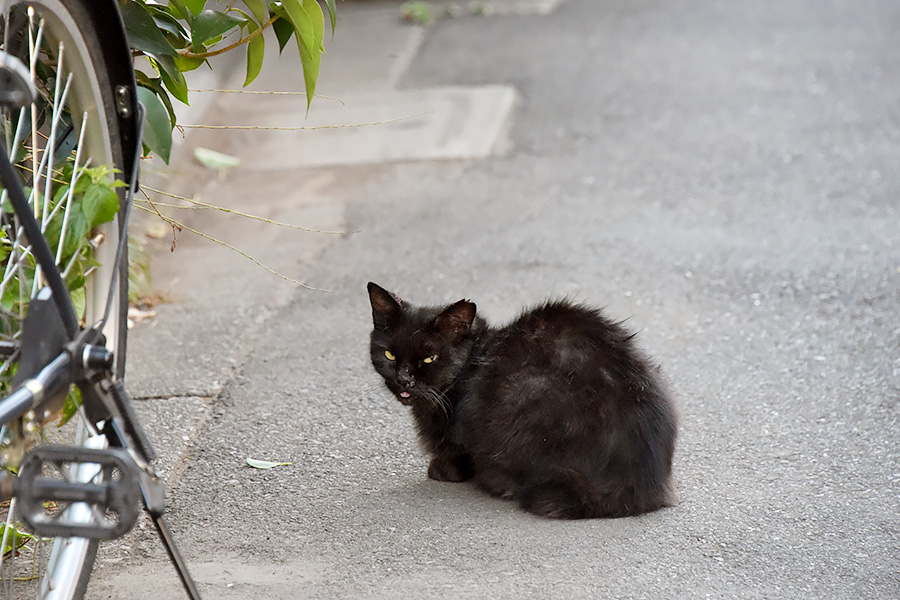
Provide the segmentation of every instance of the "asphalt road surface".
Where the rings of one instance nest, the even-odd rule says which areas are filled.
[[[424,30],[398,25],[396,2],[347,2],[324,71],[359,83],[368,61],[384,58],[383,89],[410,94],[429,89],[513,89],[516,100],[491,145],[467,158],[374,158],[304,167],[282,151],[267,169],[284,132],[202,139],[257,165],[205,184],[204,198],[304,224],[358,233],[325,236],[196,217],[198,225],[234,234],[262,260],[329,293],[290,287],[242,258],[185,239],[168,264],[160,252],[158,284],[170,294],[154,322],[134,329],[132,378],[159,439],[183,443],[168,464],[171,522],[207,598],[283,599],[757,598],[888,599],[900,597],[900,49],[900,5],[892,0],[698,1],[566,0],[550,12],[443,18]],[[548,296],[564,295],[599,305],[640,332],[640,345],[659,360],[675,392],[682,422],[674,467],[680,494],[678,506],[636,518],[564,522],[538,519],[467,485],[429,482],[407,409],[385,392],[366,357],[371,314],[364,284],[370,279],[419,304],[472,299],[487,319],[499,323]],[[93,598],[179,598],[177,583],[148,530],[102,549]],[[268,471],[247,467],[247,457],[292,463]],[[243,123],[266,115],[228,99]],[[354,143],[308,134],[309,144]]]

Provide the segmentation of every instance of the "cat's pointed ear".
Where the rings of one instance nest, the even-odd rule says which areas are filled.
[[[399,297],[370,281],[367,286],[373,313],[373,321],[376,329],[385,329],[403,313],[403,302]]]
[[[470,301],[464,300],[460,300],[443,311],[435,320],[433,325],[435,329],[446,337],[453,341],[457,341],[468,332],[471,327],[475,317],[476,311],[476,305]]]

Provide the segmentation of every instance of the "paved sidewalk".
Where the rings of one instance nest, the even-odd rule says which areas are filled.
[[[154,287],[164,301],[154,309],[155,318],[139,321],[130,333],[127,382],[161,455],[157,467],[176,491],[186,461],[191,459],[219,397],[251,353],[267,348],[258,330],[299,291],[297,286],[264,269],[256,261],[314,288],[321,285],[302,276],[325,248],[349,235],[341,189],[354,184],[340,171],[326,168],[404,160],[468,159],[503,151],[507,119],[515,104],[515,91],[509,86],[464,86],[403,90],[397,86],[428,30],[401,22],[396,1],[373,0],[341,4],[337,36],[327,40],[317,96],[307,116],[299,60],[290,46],[279,56],[271,42],[261,75],[248,90],[252,92],[287,92],[295,95],[226,94],[209,91],[193,92],[191,109],[183,108],[185,124],[294,128],[298,131],[187,129],[187,136],[177,144],[170,166],[146,166],[144,178],[165,191],[229,209],[324,232],[306,232],[215,211],[164,211],[188,225],[253,257],[252,261],[234,250],[184,231],[159,237],[159,220],[147,215],[138,221],[138,234],[153,230],[153,238],[144,237],[152,256]],[[104,572],[143,554],[160,555],[144,523],[140,533],[102,547],[93,592],[104,595]],[[193,85],[203,89],[241,90],[243,61],[229,58],[216,65],[216,77],[203,73]],[[208,148],[240,158],[240,167],[217,175],[197,164],[191,156],[195,147]],[[547,13],[559,0],[498,0],[496,13]],[[217,578],[201,572],[200,581]]]
[[[496,0],[496,16],[458,15],[424,29],[399,24],[396,1],[344,1],[309,122],[303,97],[210,94],[203,122],[294,125],[391,121],[370,127],[282,131],[192,131],[169,175],[177,192],[277,220],[346,233],[317,235],[213,213],[184,211],[188,223],[249,253],[268,266],[331,293],[297,289],[223,247],[181,233],[174,255],[167,239],[154,241],[156,284],[167,297],[154,321],[137,324],[131,338],[129,383],[164,454],[161,465],[171,481],[170,520],[207,599],[315,599],[728,598],[894,599],[900,597],[900,456],[898,445],[900,382],[900,204],[900,72],[895,38],[900,9],[894,0],[697,1],[567,0],[555,3]],[[536,519],[467,485],[428,482],[408,412],[385,394],[367,359],[369,279],[420,303],[472,298],[493,323],[552,293],[607,306],[611,317],[626,318],[672,382],[683,417],[675,467],[680,505],[638,518],[563,523]],[[147,527],[103,548],[89,598],[181,598],[173,573]],[[197,145],[239,156],[244,166],[217,177],[186,158]],[[257,89],[299,89],[296,65],[272,55]],[[265,472],[245,465],[248,457],[293,463]]]

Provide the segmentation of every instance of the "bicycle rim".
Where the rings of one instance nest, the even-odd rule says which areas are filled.
[[[68,206],[74,206],[74,192],[54,202],[52,190],[67,184],[61,164],[71,162],[70,188],[75,189],[75,179],[87,169],[105,166],[125,170],[113,88],[107,76],[107,67],[98,32],[93,29],[90,9],[81,2],[54,0],[6,3],[0,30],[4,50],[22,59],[35,75],[41,98],[34,106],[2,116],[0,137],[18,166],[24,182],[30,188],[35,212],[43,226],[51,230],[48,219],[63,219],[55,249],[60,270],[71,282],[73,265],[83,257],[66,257],[66,236],[70,222],[65,220]],[[0,598],[34,597],[60,599],[80,598],[84,594],[99,542],[75,538],[31,541],[21,548],[5,553],[0,575],[4,587]],[[97,263],[84,273],[83,320],[91,326],[102,316],[108,294],[119,231],[115,221],[92,229],[93,257]],[[28,276],[26,243],[16,233],[14,220],[3,218],[12,247],[2,272],[6,286],[15,286],[21,299],[31,297],[40,287],[39,275]],[[117,287],[113,314],[104,330],[109,346],[117,355],[117,374],[124,374],[127,287]],[[65,442],[94,447],[106,447],[106,439],[92,434],[80,410],[69,425],[58,432],[53,424],[45,428],[46,437],[64,436]],[[11,314],[5,313],[10,302],[10,287],[0,288],[0,298],[4,298],[4,326],[22,318],[24,303],[14,303]],[[16,524],[14,501],[8,510],[6,533]],[[122,281],[127,286],[127,260],[123,259]],[[4,364],[4,378],[15,368]],[[93,475],[81,473],[78,480],[90,480]],[[15,337],[15,326],[5,333]],[[72,505],[65,510],[77,510],[79,505]]]

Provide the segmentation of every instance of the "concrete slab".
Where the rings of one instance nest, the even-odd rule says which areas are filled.
[[[347,165],[416,160],[468,159],[488,156],[502,149],[508,119],[516,103],[517,94],[513,87],[502,85],[471,87],[447,87],[418,90],[388,90],[343,95],[341,102],[318,102],[307,118],[305,111],[305,99],[301,96],[261,96],[241,97],[231,103],[231,111],[211,124],[240,125],[233,120],[249,112],[240,110],[238,103],[253,102],[252,125],[263,129],[251,129],[242,134],[242,144],[237,150],[245,168],[262,171],[276,171],[301,167]],[[271,128],[285,128],[274,133]]]
[[[545,15],[550,13],[562,4],[563,0],[487,0],[476,2],[461,2],[457,0],[432,0],[432,4],[439,7],[448,8],[455,14],[461,14],[470,13],[488,15]]]
[[[341,6],[339,27],[332,38],[327,36],[317,94],[308,113],[302,82],[302,68],[294,48],[288,46],[280,55],[271,39],[260,77],[247,89],[248,94],[196,93],[204,100],[207,112],[188,124],[249,127],[235,130],[191,130],[193,136],[206,138],[208,147],[216,147],[216,140],[239,140],[229,151],[242,159],[241,168],[270,172],[295,168],[370,164],[402,161],[482,158],[505,150],[505,133],[518,93],[508,85],[456,86],[421,89],[396,89],[397,83],[421,45],[427,28],[402,23],[397,2],[378,1],[349,3]],[[499,0],[483,5],[497,14],[547,12],[561,0]],[[242,87],[244,72],[236,64],[222,87],[236,90]]]
[[[268,315],[267,311],[242,310],[235,307],[194,308],[176,304],[165,304],[160,306],[155,320],[137,325],[130,334],[127,373],[128,388],[133,396],[140,399],[156,399],[181,396],[215,397],[229,380],[244,358],[249,340],[261,321]]]
[[[186,232],[179,234],[175,252],[170,252],[171,237],[146,241],[153,256],[154,287],[164,300],[156,309],[156,320],[137,322],[129,334],[128,384],[133,396],[148,398],[179,396],[215,397],[258,341],[254,334],[275,307],[285,303],[296,287],[261,267],[254,260],[291,278],[304,280],[304,267],[340,236],[286,228],[225,212],[205,210],[176,211],[163,209],[184,223],[253,257],[253,261],[228,247]],[[286,174],[274,178],[249,169],[241,169],[192,192],[188,181],[177,179],[171,183],[178,192],[227,209],[247,212],[272,220],[327,230],[344,230],[343,207],[337,202],[311,202],[326,196],[316,192],[334,179],[327,174],[303,178]],[[215,144],[216,150],[231,151],[231,142]],[[199,138],[190,141],[212,144],[213,140]]]
[[[165,478],[170,478],[177,467],[180,458],[187,448],[193,445],[210,413],[210,403],[201,397],[174,397],[155,399],[151,401],[134,401],[135,409],[158,453],[159,457],[155,464],[158,474]]]

